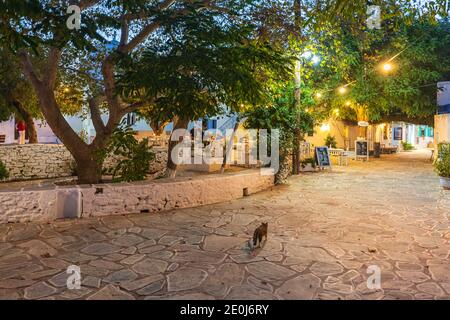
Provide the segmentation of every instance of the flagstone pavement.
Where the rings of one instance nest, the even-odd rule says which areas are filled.
[[[289,179],[289,184],[232,202],[155,214],[141,214],[90,219],[58,221],[47,224],[16,224],[0,225],[0,299],[279,299],[450,299],[450,192],[442,190],[426,153],[418,151],[387,156],[365,163],[352,161],[349,167],[334,167],[331,172],[311,173]],[[261,221],[269,222],[269,239],[263,248],[251,254],[245,244]],[[81,273],[81,289],[67,289],[67,279],[73,275],[66,272],[69,265],[79,266]],[[367,287],[370,269],[379,267],[381,271],[381,289]]]

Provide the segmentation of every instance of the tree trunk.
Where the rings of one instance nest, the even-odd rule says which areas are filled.
[[[150,121],[150,123],[149,124],[153,131],[156,136],[159,136],[163,134],[164,133],[164,129],[167,124],[167,122],[154,121]]]
[[[232,150],[234,143],[234,138],[239,127],[240,123],[239,119],[237,118],[234,126],[232,135],[226,147],[226,151],[223,157],[223,162],[221,166],[220,172],[222,175],[225,171],[227,165],[226,161],[229,156],[229,155]]]
[[[171,155],[173,150],[180,142],[181,141],[172,141],[172,136],[175,130],[180,129],[187,129],[188,123],[189,125],[189,120],[177,117],[174,121],[174,126],[171,137],[170,137],[169,141],[167,166],[166,171],[164,176],[167,178],[175,178],[177,173],[178,166],[173,160]]]
[[[81,158],[75,159],[77,164],[76,169],[76,173],[78,177],[78,184],[93,184],[100,183],[102,179],[102,163],[93,157],[88,157],[86,158]]]
[[[293,144],[292,167],[292,173],[297,176],[300,172],[300,144],[302,137],[301,133],[300,128],[296,128],[294,132]],[[301,60],[300,56],[295,62],[295,72],[294,77],[295,84],[294,101],[294,110],[297,111],[301,106]],[[301,15],[302,9],[302,0],[294,0],[294,23],[298,34],[297,38],[300,42],[302,38],[302,19]]]
[[[13,104],[16,109],[23,119],[26,125],[26,130],[28,131],[29,143],[32,144],[37,144],[38,142],[37,132],[35,126],[33,118],[26,108],[22,105],[20,101],[16,100],[14,100]]]
[[[364,106],[360,106],[360,105],[356,107],[357,121],[366,121],[367,123],[368,119],[367,108]],[[358,126],[358,137],[362,138],[367,139],[367,127]]]

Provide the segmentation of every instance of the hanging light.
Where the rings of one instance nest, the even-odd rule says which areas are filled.
[[[313,64],[318,64],[321,60],[322,59],[318,56],[314,55],[311,60]]]
[[[341,86],[338,90],[339,93],[343,95],[344,94],[347,92],[347,88],[345,86]]]
[[[384,64],[383,65],[383,69],[385,72],[389,72],[392,71],[393,67],[394,66],[390,63],[386,63]]]
[[[331,129],[329,124],[327,123],[323,124],[322,123],[322,127],[321,125],[320,130],[326,132],[326,131],[330,131],[330,129]]]

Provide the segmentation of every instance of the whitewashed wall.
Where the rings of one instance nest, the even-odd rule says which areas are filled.
[[[19,191],[0,191],[0,223],[37,221],[41,222],[50,221],[60,218],[80,218],[111,215],[138,213],[150,213],[180,208],[186,208],[228,201],[242,197],[246,188],[249,194],[255,193],[270,188],[274,183],[274,175],[261,175],[259,170],[250,170],[235,173],[219,174],[173,180],[160,179],[162,180],[117,184],[104,184],[89,186],[56,187],[36,188],[25,188]]]

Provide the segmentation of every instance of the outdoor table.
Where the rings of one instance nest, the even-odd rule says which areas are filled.
[[[348,163],[348,156],[347,152],[343,149],[340,149],[330,148],[329,151],[330,156],[334,156],[338,157],[338,165],[341,166],[343,165],[345,159],[345,164],[347,167]]]

